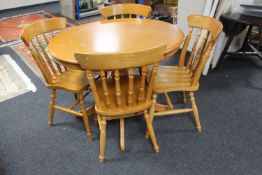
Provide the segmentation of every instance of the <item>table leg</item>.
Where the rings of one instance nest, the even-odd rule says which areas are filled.
[[[260,26],[259,27],[259,43],[258,50],[261,50],[262,48],[262,25]]]
[[[253,50],[255,55],[257,55],[262,61],[262,52],[261,52],[250,43],[248,43],[248,46]]]
[[[225,58],[224,58],[227,53],[229,47],[234,37],[235,36],[231,35],[228,40],[224,48],[222,53],[216,66],[215,69],[219,69],[219,68],[221,65],[225,60]]]
[[[95,115],[96,114],[95,109],[95,105],[93,104],[94,105],[90,105],[90,106],[86,108],[87,114],[89,116]]]
[[[252,31],[253,27],[253,25],[249,25],[248,31],[246,35],[241,49],[239,50],[243,50],[242,51],[247,49],[248,47],[248,43],[249,37]]]
[[[77,100],[78,98],[77,93],[74,93],[74,99]],[[74,115],[76,116],[74,117],[81,118],[81,116]]]

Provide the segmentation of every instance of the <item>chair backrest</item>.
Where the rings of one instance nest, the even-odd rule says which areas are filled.
[[[184,43],[179,60],[179,68],[181,68],[185,67],[193,72],[193,85],[194,85],[198,84],[201,74],[209,57],[212,50],[220,33],[221,33],[223,26],[221,22],[213,18],[207,16],[195,15],[190,15],[187,19],[189,27],[189,32],[184,42]],[[187,59],[185,59],[186,53],[190,42],[194,42],[191,53]],[[197,36],[194,41],[190,40],[194,29],[195,30],[197,31]],[[185,63],[186,60],[186,65]]]
[[[66,18],[53,18],[49,19],[46,19],[32,23],[24,28],[21,33],[21,38],[25,44],[30,50],[32,55],[41,71],[45,79],[47,84],[50,85],[52,84],[52,80],[53,78],[61,73],[66,70],[66,68],[56,62],[54,62],[46,50],[47,48],[48,43],[53,37],[61,32],[61,30],[65,29],[67,21]]]
[[[150,15],[151,9],[151,7],[149,6],[138,4],[130,3],[126,3],[128,4],[121,4],[109,6],[105,7],[100,9],[100,12],[103,18],[108,19],[125,18],[142,17],[146,18]]]
[[[137,52],[129,53],[120,53],[116,54],[112,53],[96,54],[75,54],[76,59],[80,64],[81,68],[86,70],[88,79],[93,92],[97,107],[101,107],[101,103],[103,99],[105,99],[105,103],[109,109],[112,104],[113,104],[121,109],[123,97],[129,103],[125,105],[132,105],[150,101],[155,78],[159,62],[164,59],[164,53],[166,49],[166,45],[160,45],[160,46],[146,50]],[[94,79],[92,75],[96,72],[100,73],[102,84],[103,90],[103,94],[98,94],[97,88]],[[108,81],[114,81],[114,86],[115,92],[108,92]],[[128,91],[123,93],[123,88],[120,82],[128,79],[125,85],[128,87]],[[106,71],[111,71],[114,78],[106,78]],[[124,70],[123,69],[128,71],[128,75],[124,75],[120,76],[120,70]],[[146,82],[146,75],[148,71],[150,74],[150,78],[148,82]],[[110,96],[115,95],[115,101],[110,101]],[[140,74],[134,70],[138,67],[141,72]],[[152,69],[148,68],[153,65]]]

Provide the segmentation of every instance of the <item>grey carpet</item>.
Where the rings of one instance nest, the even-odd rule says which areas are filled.
[[[99,128],[93,124],[93,120],[91,120],[92,131],[94,136],[94,142],[89,142],[85,133],[82,121],[62,112],[55,111],[55,127],[49,127],[47,123],[50,93],[43,84],[9,47],[0,48],[0,54],[10,54],[17,62],[24,71],[32,80],[39,90],[35,93],[27,93],[7,101],[0,103],[0,166],[4,166],[6,175],[25,175],[78,174],[88,174],[97,175],[106,174],[111,175],[144,174],[168,174],[189,175],[193,174],[210,175],[229,175],[233,174],[240,175],[258,175],[262,174],[262,76],[261,72],[262,62],[254,58],[244,58],[231,59],[225,62],[220,70],[211,72],[207,77],[202,77],[200,84],[200,91],[196,94],[196,98],[203,129],[203,133],[197,133],[195,129],[191,114],[185,114],[174,117],[159,118],[154,121],[154,126],[160,149],[158,154],[154,153],[150,142],[144,139],[145,124],[141,117],[133,118],[126,120],[126,152],[121,152],[119,148],[119,121],[109,122],[107,129],[106,162],[102,164],[98,163],[99,145]],[[58,95],[58,103],[69,104],[73,99],[73,95],[61,92]],[[43,5],[39,8],[49,10],[53,13],[57,13],[57,4]],[[178,94],[171,94],[176,102],[180,102]],[[36,7],[23,9],[23,12],[34,11]],[[4,12],[0,16],[9,15],[16,12]],[[174,64],[173,60],[169,60],[165,64]],[[93,100],[88,98],[87,104]]]

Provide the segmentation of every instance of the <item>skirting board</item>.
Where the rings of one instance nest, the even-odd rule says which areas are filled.
[[[28,7],[32,7],[42,5],[54,3],[56,3],[60,0],[33,0],[21,1],[23,2],[19,1],[17,3],[17,0],[1,0],[0,12],[8,11],[11,10],[20,9]]]

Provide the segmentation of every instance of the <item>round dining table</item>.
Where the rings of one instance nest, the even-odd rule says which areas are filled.
[[[182,42],[184,37],[183,32],[175,25],[156,20],[133,18],[123,18],[125,19],[107,20],[90,23],[70,28],[59,34],[50,41],[48,45],[48,49],[51,55],[59,62],[69,68],[80,69],[80,67],[74,55],[76,53],[114,53],[135,52],[151,48],[165,43],[167,47],[165,54],[165,59],[176,53]]]
[[[175,25],[156,20],[133,18],[125,18],[127,19],[108,20],[100,21],[86,24],[70,28],[59,34],[50,41],[48,45],[48,49],[51,55],[59,62],[69,68],[74,69],[81,69],[75,57],[75,53],[118,53],[135,52],[152,48],[164,44],[166,45],[165,59],[176,53],[182,43],[184,36],[183,32]],[[93,104],[87,108],[88,115],[93,115],[95,112]],[[156,106],[156,110],[165,110],[165,106],[158,104]],[[121,143],[124,143],[123,138],[121,136]]]

